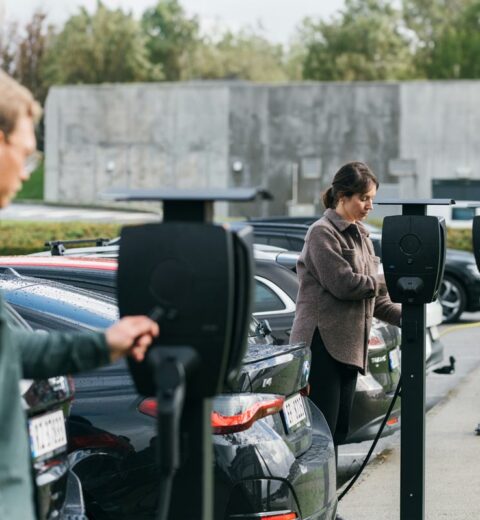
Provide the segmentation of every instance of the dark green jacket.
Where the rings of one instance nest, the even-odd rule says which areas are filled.
[[[0,519],[17,520],[31,520],[35,518],[31,477],[31,468],[29,441],[27,436],[26,419],[22,408],[19,382],[21,378],[35,379],[45,378],[92,369],[110,362],[104,334],[98,333],[85,333],[73,334],[61,333],[41,334],[10,328],[7,324],[3,299],[0,294]]]

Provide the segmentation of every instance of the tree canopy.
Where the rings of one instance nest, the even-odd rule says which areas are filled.
[[[177,0],[160,0],[154,7],[146,10],[142,18],[142,27],[146,37],[146,44],[149,58],[151,63],[161,65],[163,69],[165,80],[170,81],[177,81],[181,79],[183,70],[189,54],[194,52],[199,42],[199,26],[198,21],[195,17],[189,18],[180,4]]]
[[[402,31],[401,12],[393,7],[391,3],[383,0],[346,0],[344,9],[329,21],[305,19],[300,29],[300,38],[303,42],[305,53],[303,63],[303,78],[319,80],[381,80],[404,79],[412,77],[412,57],[408,39]]]
[[[345,0],[344,6],[329,18],[305,18],[295,32],[287,46],[269,41],[261,27],[244,27],[238,30],[210,28],[207,32],[196,16],[189,15],[182,6],[181,0],[159,0],[138,19],[122,9],[109,9],[99,0],[93,12],[81,7],[59,28],[49,26],[46,14],[36,10],[27,24],[12,23],[0,28],[0,66],[32,90],[37,98],[43,100],[50,84],[152,81],[179,81],[197,79],[234,79],[267,82],[295,80],[353,81],[480,78],[480,0]]]
[[[404,1],[405,19],[408,27],[414,32],[416,48],[416,65],[419,75],[432,79],[455,79],[480,78],[480,65],[478,61],[480,50],[480,0],[405,0]]]
[[[52,35],[45,59],[45,75],[50,83],[89,83],[142,81],[162,78],[160,67],[152,65],[148,59],[144,35],[138,22],[129,13],[125,13],[120,9],[109,9],[98,0],[96,11],[91,14],[84,8],[80,8],[80,12],[68,19],[63,28],[58,34]]]
[[[208,38],[204,37],[198,44],[186,63],[183,79],[238,79],[262,82],[286,81],[288,77],[284,65],[284,55],[282,46],[271,43],[259,31],[249,28],[235,33],[229,30],[218,35],[213,35]]]

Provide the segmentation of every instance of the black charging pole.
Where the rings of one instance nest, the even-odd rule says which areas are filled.
[[[149,358],[155,374],[158,405],[159,433],[160,472],[167,483],[166,491],[161,493],[160,516],[172,520],[213,520],[214,513],[213,488],[213,456],[211,423],[212,397],[216,392],[211,389],[212,381],[205,381],[203,386],[199,385],[201,365],[201,354],[188,347],[152,348]],[[140,201],[163,202],[163,223],[186,223],[213,224],[214,201],[253,201],[258,197],[271,198],[267,191],[251,188],[240,189],[178,190],[161,189],[157,190],[110,190],[101,195],[106,199],[118,201]],[[192,375],[196,382],[196,390],[192,391],[189,385]],[[151,390],[141,391],[147,396]],[[215,252],[211,251],[213,263]]]
[[[401,366],[402,382],[401,397],[402,401],[401,412],[401,451],[400,500],[400,520],[423,520],[425,516],[425,406],[426,398],[425,391],[426,381],[425,360],[426,315],[424,303],[411,303],[412,298],[407,298],[402,301],[402,333]],[[375,204],[386,205],[402,205],[402,216],[425,216],[428,205],[449,205],[454,201],[448,200],[378,200]],[[404,247],[418,247],[414,239],[405,241]]]

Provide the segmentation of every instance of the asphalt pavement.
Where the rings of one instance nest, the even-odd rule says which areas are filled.
[[[431,374],[427,376],[427,399],[429,406],[426,422],[426,470],[425,499],[427,520],[470,520],[480,518],[480,436],[475,434],[475,429],[480,421],[480,323],[480,313],[470,315],[459,325],[442,327],[446,356],[453,355],[457,358],[455,375],[443,375]],[[400,518],[400,439],[398,434],[384,440],[377,451],[375,460],[367,466],[359,480],[339,504],[339,514],[347,520],[395,520]],[[345,462],[352,450],[356,450],[354,463],[350,460],[351,469],[358,467],[370,443],[343,447],[339,461],[345,473]]]

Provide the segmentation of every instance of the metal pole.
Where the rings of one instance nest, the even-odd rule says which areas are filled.
[[[402,304],[402,388],[401,395],[402,403],[401,422],[401,493],[400,516],[401,520],[423,520],[425,513],[424,499],[425,477],[425,335],[425,305]]]
[[[402,385],[401,395],[402,401],[401,449],[400,504],[400,520],[423,520],[425,516],[425,379],[425,332],[426,318],[425,305],[404,303],[402,307],[402,355],[401,359]],[[426,205],[419,205],[403,206],[403,215],[426,215]]]
[[[214,516],[213,507],[213,492],[214,488],[213,475],[213,450],[211,424],[212,399],[204,399],[194,403],[186,403],[181,423],[181,427],[183,450],[183,456],[182,465],[175,476],[168,520],[212,520]]]

